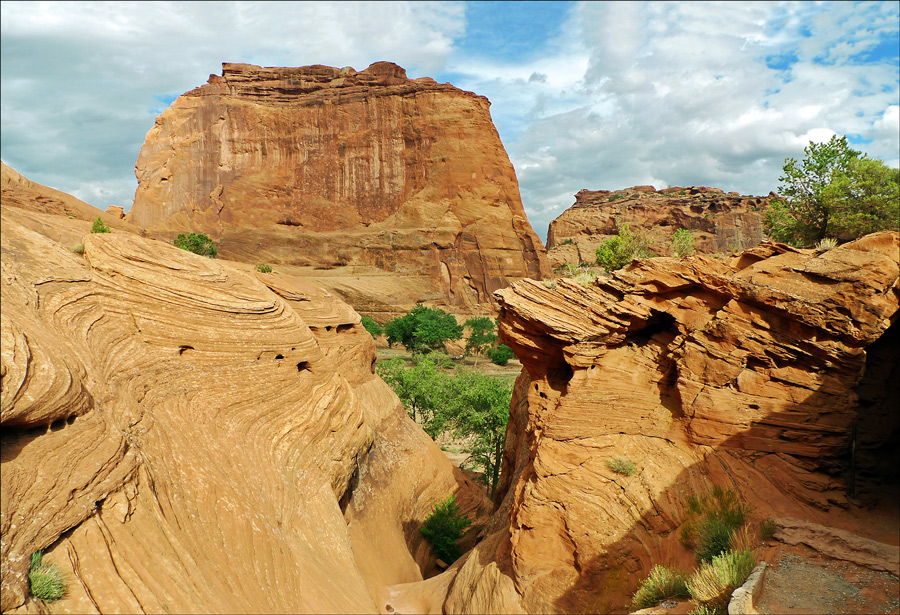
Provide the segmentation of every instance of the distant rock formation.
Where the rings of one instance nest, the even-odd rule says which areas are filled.
[[[473,485],[407,415],[391,389],[374,374],[375,348],[357,313],[321,287],[291,276],[254,273],[250,267],[205,258],[115,227],[111,233],[89,234],[91,207],[63,194],[36,211],[28,200],[42,188],[24,180],[8,184],[5,169],[0,231],[2,274],[0,423],[2,427],[2,507],[0,511],[0,608],[4,613],[27,603],[29,558],[38,549],[64,572],[69,593],[52,607],[67,612],[379,612],[392,585],[419,581],[437,568],[432,550],[417,530],[439,500],[453,493],[475,522],[463,546],[472,547],[490,508],[482,489]],[[30,602],[23,609],[35,613],[46,607]],[[68,247],[80,242],[80,254]]]
[[[645,232],[655,253],[664,256],[671,255],[671,236],[679,228],[692,230],[696,249],[700,253],[733,253],[754,247],[764,241],[763,215],[773,194],[764,197],[746,196],[707,187],[674,187],[658,190],[651,186],[637,186],[622,190],[581,190],[575,196],[575,204],[550,223],[547,244],[552,268],[566,263],[593,262],[597,245],[617,234],[617,222]]]
[[[521,201],[514,170],[491,121],[488,99],[427,78],[408,79],[403,68],[388,62],[379,62],[360,72],[317,65],[297,68],[265,68],[244,64],[223,64],[223,76],[210,76],[209,83],[180,96],[156,121],[145,140],[135,169],[139,184],[127,220],[167,239],[186,230],[207,233],[218,243],[223,258],[332,269],[364,267],[415,277],[422,296],[437,292],[447,304],[464,307],[490,302],[491,292],[521,277],[540,278],[548,272],[544,247],[528,223]]]
[[[727,262],[705,256],[644,259],[589,287],[562,278],[552,287],[527,279],[498,292],[501,340],[515,350],[525,369],[516,384],[499,488],[503,503],[488,525],[491,530],[454,574],[443,612],[614,612],[630,602],[631,594],[656,562],[690,570],[695,555],[679,543],[687,495],[706,492],[713,483],[737,490],[755,510],[753,519],[790,516],[872,537],[877,528],[866,523],[865,511],[848,499],[848,492],[864,493],[871,480],[898,481],[900,422],[897,411],[900,370],[900,281],[900,236],[882,231],[823,253],[767,242]],[[619,456],[631,460],[638,468],[633,477],[615,473],[606,464]]]

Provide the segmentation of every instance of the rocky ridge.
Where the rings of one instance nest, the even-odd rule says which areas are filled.
[[[823,253],[766,243],[726,262],[700,255],[683,260],[660,258],[642,260],[588,287],[560,278],[553,288],[526,279],[496,293],[500,306],[501,339],[513,348],[525,367],[515,388],[500,487],[500,507],[485,529],[486,536],[456,572],[444,604],[445,612],[620,612],[653,564],[667,562],[687,571],[694,555],[678,542],[687,495],[704,493],[713,483],[734,489],[755,508],[754,519],[790,516],[871,536],[864,509],[848,493],[863,497],[869,480],[897,481],[897,437],[898,325],[900,237],[884,231]],[[618,456],[634,460],[639,470],[631,477],[612,472],[605,462]]]
[[[681,187],[675,186],[659,190],[651,186],[636,186],[622,190],[581,190],[575,196],[575,204],[550,223],[547,244],[551,267],[558,267],[566,263],[594,262],[596,248],[603,241],[617,235],[617,224],[628,223],[632,229],[644,231],[655,254],[671,256],[671,235],[679,228],[691,230],[699,253],[737,252],[754,247],[764,241],[763,215],[773,194],[763,197],[747,196],[702,186]]]
[[[211,76],[209,83],[177,98],[148,133],[135,168],[139,185],[127,220],[169,241],[177,232],[202,231],[216,240],[225,258],[339,272],[350,289],[334,289],[371,312],[390,304],[392,294],[353,284],[354,276],[375,271],[408,277],[422,299],[437,296],[443,303],[463,307],[491,302],[491,293],[514,279],[547,274],[545,250],[526,219],[513,169],[491,120],[488,99],[427,78],[408,79],[402,67],[382,61],[362,71],[327,67],[267,68],[243,64],[223,64],[223,76]]]

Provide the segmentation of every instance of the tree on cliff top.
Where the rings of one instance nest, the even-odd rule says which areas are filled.
[[[775,240],[803,247],[810,246],[827,237],[848,241],[877,230],[898,229],[900,225],[900,170],[888,168],[882,161],[870,159],[849,147],[846,136],[840,138],[833,136],[827,143],[817,144],[812,142],[804,149],[805,157],[799,164],[793,157],[785,160],[779,193],[785,198],[772,201],[765,215],[766,233]]]

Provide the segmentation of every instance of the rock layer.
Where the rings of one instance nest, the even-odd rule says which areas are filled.
[[[490,532],[456,573],[444,606],[446,612],[471,612],[502,604],[507,612],[620,612],[654,563],[668,563],[687,571],[693,564],[693,553],[680,544],[678,528],[685,519],[686,496],[705,492],[714,484],[735,489],[755,510],[755,518],[790,516],[870,535],[864,511],[847,499],[849,483],[884,477],[851,472],[854,438],[880,451],[898,450],[898,419],[889,397],[863,407],[856,392],[867,366],[867,349],[898,331],[900,241],[897,233],[878,233],[823,253],[766,243],[727,262],[707,257],[645,259],[588,287],[560,278],[553,288],[526,279],[496,293],[500,304],[500,338],[514,349],[525,367],[515,389],[499,488],[503,502],[485,532]],[[616,473],[606,463],[623,456],[638,466],[633,476]],[[896,343],[891,354],[877,357],[898,364]]]
[[[127,220],[169,239],[177,232],[204,232],[220,243],[220,255],[238,260],[330,268],[368,265],[385,271],[418,276],[424,293],[438,289],[448,303],[461,307],[490,301],[490,293],[519,277],[541,277],[546,271],[545,250],[526,219],[513,169],[491,120],[488,99],[427,78],[409,79],[401,67],[381,61],[363,71],[317,66],[294,68],[265,68],[243,64],[223,64],[223,76],[211,76],[209,83],[179,97],[158,119],[147,135],[135,168],[139,185]]]
[[[675,230],[681,228],[691,230],[699,253],[736,252],[754,247],[764,241],[763,214],[773,194],[764,197],[746,196],[707,187],[671,187],[658,191],[651,186],[637,186],[623,190],[581,190],[575,196],[575,203],[549,224],[547,245],[552,268],[567,263],[594,262],[597,246],[604,240],[617,235],[617,224],[628,224],[633,229],[646,233],[653,253],[666,256],[671,255],[671,237]]]
[[[68,596],[49,607],[56,612],[374,612],[392,584],[420,581],[434,567],[434,557],[417,530],[436,501],[453,492],[475,522],[467,540],[472,544],[490,505],[408,416],[389,387],[374,374],[375,345],[350,307],[316,285],[286,275],[252,273],[251,267],[202,258],[165,243],[122,232],[81,236],[83,257],[38,231],[88,223],[4,206],[2,210],[2,394],[2,502],[0,506],[0,607],[5,612],[27,602],[29,557],[36,550],[46,550],[45,560],[57,564],[68,578]]]

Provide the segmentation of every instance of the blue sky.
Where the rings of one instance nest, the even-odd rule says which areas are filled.
[[[784,158],[800,158],[807,143],[845,134],[863,152],[900,167],[900,2],[161,2],[2,2],[0,150],[3,160],[33,180],[67,191],[101,208],[111,204],[130,206],[136,184],[132,170],[146,131],[174,97],[201,84],[226,61],[275,66],[322,64],[360,69],[383,59],[403,65],[411,77],[430,76],[489,97],[493,118],[518,175],[523,201],[534,229],[543,237],[550,221],[572,204],[578,189],[614,189],[637,185],[707,185],[754,195],[776,190]]]

